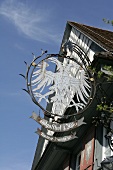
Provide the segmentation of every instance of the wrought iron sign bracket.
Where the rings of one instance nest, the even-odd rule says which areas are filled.
[[[63,46],[64,55],[56,54],[47,54],[47,51],[44,51],[39,57],[35,57],[33,53],[34,58],[29,66],[25,61],[27,68],[26,76],[20,74],[26,81],[27,89],[22,89],[29,94],[32,100],[36,105],[40,107],[44,114],[45,115],[55,120],[50,122],[44,118],[42,118],[33,113],[31,117],[42,126],[47,129],[54,132],[61,132],[70,131],[69,135],[67,136],[58,137],[54,136],[50,136],[46,134],[39,129],[35,132],[48,140],[55,142],[65,142],[77,138],[74,131],[73,135],[70,130],[77,128],[75,127],[81,126],[86,123],[83,122],[83,116],[80,120],[69,122],[71,121],[67,122],[67,118],[72,117],[76,117],[76,115],[81,114],[89,107],[95,95],[95,83],[94,78],[92,74],[88,69],[88,67],[91,63],[86,53],[76,44],[70,42],[66,42]],[[72,107],[74,108],[75,112],[72,114],[65,115],[66,109]],[[52,110],[48,110],[47,106],[51,106]],[[67,47],[70,52],[69,56],[67,52]],[[64,123],[60,123],[62,119],[64,119]],[[77,57],[72,57],[75,55]]]

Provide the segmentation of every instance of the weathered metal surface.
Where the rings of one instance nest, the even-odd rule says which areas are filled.
[[[76,138],[78,137],[74,135],[76,135],[76,133],[71,134],[71,135],[59,137],[51,136],[49,136],[43,132],[38,128],[36,132],[37,134],[50,141],[55,142],[66,142]]]
[[[34,119],[34,120],[47,129],[55,132],[63,132],[71,130],[83,124],[87,124],[84,122],[83,123],[84,117],[77,121],[69,122],[70,123],[65,123],[59,124],[61,123],[55,123],[49,122],[49,121],[44,119],[39,116],[34,112],[33,112],[31,117],[30,118]]]

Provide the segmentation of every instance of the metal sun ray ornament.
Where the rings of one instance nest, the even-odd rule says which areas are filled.
[[[43,113],[47,116],[51,117],[55,122],[50,122],[46,120],[41,118],[34,113],[31,117],[44,127],[52,131],[57,132],[62,132],[69,131],[83,124],[84,124],[83,119],[80,120],[66,123],[59,123],[58,120],[64,119],[64,121],[67,117],[74,116],[83,112],[90,104],[93,98],[95,92],[94,79],[90,72],[87,69],[90,64],[90,62],[87,56],[83,50],[77,45],[69,42],[66,42],[63,47],[64,52],[62,55],[58,54],[46,54],[48,51],[44,51],[41,56],[35,57],[29,66],[27,66],[27,72],[25,77],[21,74],[26,80],[27,86],[27,90],[23,89],[31,96],[32,101],[42,109]],[[37,133],[48,140],[55,142],[65,142],[76,138],[76,136],[71,134],[67,136],[57,137],[49,136],[40,130],[38,130]],[[73,107],[75,111],[74,114],[65,115],[66,109]],[[68,56],[67,50],[71,53]],[[76,57],[72,57],[76,54]]]

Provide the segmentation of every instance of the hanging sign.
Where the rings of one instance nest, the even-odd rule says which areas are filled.
[[[33,112],[31,117],[30,118],[34,119],[34,120],[47,129],[55,132],[63,132],[71,130],[76,128],[77,127],[78,127],[83,124],[87,124],[84,122],[83,123],[84,118],[83,117],[77,121],[77,120],[72,122],[66,123],[61,123],[63,124],[58,123],[54,122],[56,123],[49,122],[48,120],[44,119],[39,116],[34,112]]]
[[[75,120],[73,117],[84,112],[90,105],[95,94],[95,82],[93,76],[89,70],[88,71],[88,66],[91,64],[85,52],[76,44],[68,42],[63,45],[64,54],[60,55],[61,54],[52,54],[46,55],[47,51],[42,52],[42,56],[34,57],[30,65],[25,62],[27,69],[26,76],[19,74],[25,78],[27,86],[27,89],[23,89],[29,94],[33,102],[38,106],[39,106],[46,116],[49,116],[52,120],[51,122],[45,119],[38,116],[34,113],[31,117],[32,118],[45,128],[51,131],[58,132],[64,132],[69,131],[78,127],[86,123],[83,122],[84,117],[79,120],[67,122],[67,116],[69,121],[71,116],[73,118],[70,120]],[[49,136],[39,130],[38,129],[38,134],[47,139],[54,142],[63,142],[77,138],[73,135],[65,136],[61,137]],[[74,114],[66,113],[67,109],[72,107],[74,111]],[[66,55],[66,49],[70,50],[70,56]],[[61,120],[64,119],[64,123],[61,123],[57,120]]]
[[[73,114],[78,114],[82,112],[88,107],[91,102],[93,98],[94,92],[94,81],[93,77],[87,68],[89,68],[82,63],[83,58],[82,58],[79,63],[76,59],[69,57],[64,56],[57,54],[50,54],[45,57],[45,58],[40,56],[33,59],[32,63],[27,68],[27,72],[25,77],[27,85],[27,89],[26,90],[31,97],[32,101],[37,105],[46,113],[55,116],[63,117],[65,112],[67,108],[71,108],[71,107],[75,108],[75,113]],[[47,110],[47,105],[51,105],[52,109]],[[64,62],[59,61],[64,59]],[[86,61],[86,57],[84,60]],[[69,115],[72,116],[74,115]]]
[[[36,132],[37,134],[46,139],[53,142],[66,142],[76,138],[78,137],[74,135],[76,135],[76,133],[71,134],[71,135],[59,137],[51,136],[48,135],[43,132],[38,128]]]

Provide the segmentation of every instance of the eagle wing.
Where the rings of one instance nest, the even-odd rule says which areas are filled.
[[[35,96],[35,97],[39,97],[39,102],[44,98],[48,103],[48,99],[46,99],[47,95],[48,97],[49,95],[54,93],[54,91],[52,90],[49,91],[44,94],[42,94],[42,92],[45,93],[43,92],[45,87],[45,86],[49,86],[53,84],[54,82],[55,76],[53,72],[49,71],[46,68],[50,65],[47,62],[43,61],[42,62],[38,64],[36,68],[37,70],[33,72],[31,84],[33,90],[32,90]]]
[[[90,81],[88,80],[88,76],[87,76],[85,71],[82,69],[80,71],[79,69],[79,74],[78,78],[76,75],[76,77],[71,79],[71,86],[72,92],[73,90],[75,94],[78,102],[81,102],[82,101],[85,105],[87,102],[88,97],[89,99],[91,87],[90,85]]]

